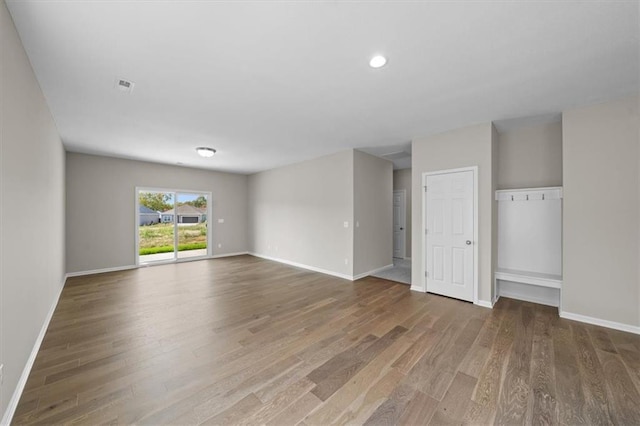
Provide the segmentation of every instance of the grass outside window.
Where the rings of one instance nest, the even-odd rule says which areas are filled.
[[[174,251],[174,231],[173,224],[157,224],[139,227],[139,255],[145,255],[172,252]],[[178,225],[178,251],[184,251],[202,249],[207,248],[207,228],[206,223],[201,223],[190,225]]]

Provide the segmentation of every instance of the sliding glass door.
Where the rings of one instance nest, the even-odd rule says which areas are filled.
[[[210,214],[210,193],[194,191],[184,191],[144,188],[136,188],[136,218],[137,264],[147,264],[157,262],[169,262],[189,258],[202,258],[210,255],[210,250],[208,226]]]
[[[207,227],[208,223],[207,219],[208,199],[206,195],[195,193],[177,193],[177,213],[176,217],[177,235],[177,257],[181,258],[207,256],[208,251],[208,232]]]

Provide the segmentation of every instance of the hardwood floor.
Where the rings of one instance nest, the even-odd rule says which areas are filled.
[[[640,336],[559,319],[555,309],[502,298],[492,310],[438,296],[411,292],[407,286],[376,278],[365,278],[354,283],[248,256],[169,265],[69,279],[36,360],[14,418],[15,424],[202,424],[411,424],[492,423],[515,424],[640,424]]]

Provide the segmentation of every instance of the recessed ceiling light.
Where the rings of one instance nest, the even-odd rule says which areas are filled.
[[[213,156],[216,152],[216,150],[211,148],[205,147],[198,147],[197,149],[196,147],[196,152],[202,157],[209,158]]]
[[[378,55],[376,56],[375,56],[370,60],[369,65],[373,68],[380,68],[384,66],[387,62],[387,60],[384,56]]]

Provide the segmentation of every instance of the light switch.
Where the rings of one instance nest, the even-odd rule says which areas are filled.
[[[348,228],[349,227],[349,223],[348,221],[344,221],[344,228]]]
[[[224,223],[224,219],[223,218],[219,218],[221,219],[218,219],[218,223]]]

